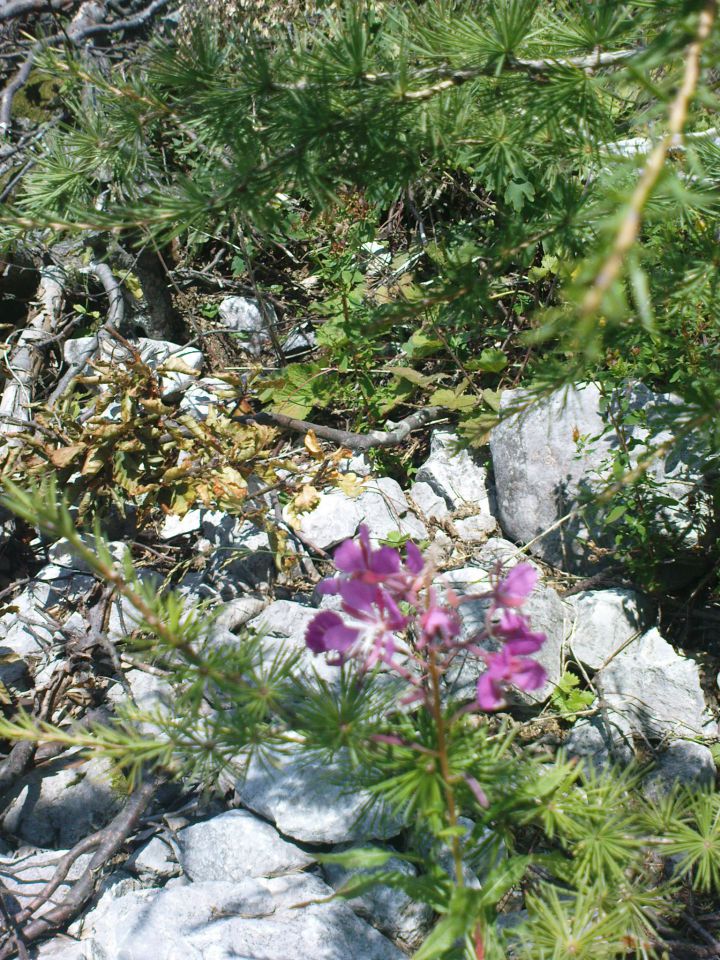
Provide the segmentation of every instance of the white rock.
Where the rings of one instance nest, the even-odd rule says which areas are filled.
[[[651,738],[671,734],[689,737],[715,734],[718,725],[709,718],[701,686],[698,665],[693,661],[680,656],[655,628],[632,642],[595,676],[595,684],[606,705],[621,716],[631,729]]]
[[[265,960],[368,960],[404,960],[404,955],[385,938],[357,917],[346,905],[334,902],[313,904],[302,909],[292,909],[296,904],[327,898],[333,890],[317,878],[305,874],[269,879],[249,879],[236,882],[206,881],[166,890],[138,891],[121,898],[96,921],[92,935],[94,960],[211,960],[249,960],[256,957]],[[88,927],[93,927],[92,913],[88,918]]]
[[[489,503],[487,470],[475,462],[467,450],[455,448],[458,442],[457,434],[446,428],[433,430],[430,456],[418,470],[415,477],[415,482],[427,483],[436,494],[444,499],[448,507],[453,510],[469,506],[475,508],[475,512],[488,516],[492,515]]]
[[[638,635],[647,624],[649,617],[649,603],[632,590],[613,588],[604,590],[587,591],[568,597],[566,601],[575,615],[568,644],[577,660],[592,670],[597,670],[632,637]]]
[[[456,530],[463,543],[468,544],[472,544],[485,542],[489,536],[497,531],[497,523],[494,517],[487,514],[479,513],[468,517],[455,519],[453,523]]]
[[[300,515],[296,525],[304,538],[321,549],[329,549],[354,536],[362,523],[368,527],[371,539],[376,542],[386,538],[393,530],[417,540],[425,539],[428,535],[427,529],[409,510],[409,504],[399,485],[390,478],[380,478],[366,483],[359,497],[352,498],[337,490],[323,493],[317,506],[307,513]],[[291,517],[286,513],[286,520]]]
[[[165,516],[159,532],[159,536],[162,541],[166,541],[171,540],[177,537],[186,535],[200,531],[205,511],[201,509],[191,509],[182,516],[173,513]]]
[[[162,881],[182,875],[182,869],[179,862],[176,844],[160,836],[155,836],[144,846],[133,854],[124,865],[126,869],[138,874],[141,877]]]
[[[282,344],[282,350],[285,356],[295,355],[300,353],[304,353],[314,348],[317,340],[315,332],[311,326],[305,325],[299,325],[292,329]]]
[[[199,420],[206,420],[212,407],[221,407],[221,413],[228,404],[228,400],[219,396],[217,392],[227,390],[229,386],[226,382],[214,377],[205,377],[191,383],[184,393],[179,405],[181,411],[190,415]]]
[[[422,481],[413,483],[409,492],[410,497],[413,502],[427,519],[441,519],[448,516],[450,511],[444,498],[434,491],[430,484]]]
[[[271,338],[268,328],[268,323],[275,325],[278,321],[273,308],[268,302],[264,304],[264,317],[257,300],[243,297],[233,296],[224,299],[219,306],[219,317],[222,327],[229,328],[243,335],[243,347],[252,355],[259,355],[271,342]]]
[[[278,767],[264,765],[253,758],[245,778],[237,782],[237,791],[241,803],[256,813],[273,821],[282,834],[300,842],[313,843],[338,843],[356,840],[385,839],[395,836],[402,827],[397,819],[363,811],[370,796],[363,791],[347,792],[338,785],[339,770],[333,767],[319,767],[291,754],[277,757]]]
[[[32,771],[20,780],[15,792],[16,796],[5,812],[2,822],[4,830],[35,846],[54,847],[69,847],[109,821],[125,799],[111,786],[111,768],[106,761],[95,759],[80,763],[73,755],[58,758]]]
[[[604,710],[602,714],[595,717],[579,719],[574,725],[564,745],[568,757],[578,759],[600,771],[609,765],[624,765],[632,760],[634,753],[628,734],[627,726],[621,718],[616,716],[613,711]]]
[[[588,536],[600,541],[605,535],[602,530],[589,530],[578,514],[556,527],[556,522],[578,506],[580,489],[594,490],[601,486],[601,474],[612,479],[605,463],[619,443],[613,431],[602,436],[607,424],[601,412],[601,395],[595,383],[559,391],[501,422],[492,432],[490,442],[499,517],[506,537],[530,545],[534,554],[561,568],[581,572],[593,572],[592,555],[587,543]],[[687,442],[667,457],[655,459],[648,472],[661,484],[661,493],[677,499],[674,507],[662,507],[658,521],[658,532],[669,526],[684,548],[695,546],[708,509],[707,498],[701,493],[693,502],[690,491],[698,492],[700,454]],[[646,413],[650,427],[656,428],[655,444],[669,440],[670,434],[659,429],[661,409],[678,401],[670,395],[657,395],[640,383],[629,388],[630,409]],[[648,429],[630,425],[626,430],[635,462],[647,449]],[[504,392],[501,403],[503,410],[527,396],[522,390]],[[581,453],[578,448],[579,437],[586,441]]]
[[[178,832],[179,858],[182,868],[192,881],[220,880],[239,881],[249,877],[273,877],[302,870],[314,861],[313,857],[298,847],[282,839],[276,829],[246,810],[230,810],[209,820],[186,827]]]
[[[221,511],[204,511],[201,530],[203,535],[212,545],[208,567],[208,575],[218,584],[232,588],[233,584],[239,581],[253,587],[267,582],[274,567],[273,555],[267,534],[250,522]]]
[[[355,912],[393,940],[399,940],[415,950],[422,944],[432,922],[433,912],[429,906],[412,900],[408,894],[398,888],[378,884],[357,897],[345,901]],[[350,880],[366,874],[372,875],[373,870],[347,869],[337,864],[328,863],[323,866],[323,873],[327,881],[335,890],[339,890]],[[410,863],[397,857],[391,857],[381,869],[395,871],[411,877],[418,875],[416,868]]]

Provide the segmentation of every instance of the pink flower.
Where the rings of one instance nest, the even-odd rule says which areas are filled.
[[[440,640],[448,644],[459,635],[461,627],[460,621],[456,612],[450,608],[437,603],[434,591],[430,591],[430,604],[428,608],[420,617],[421,636],[419,642],[419,647],[425,647],[429,642]]]
[[[494,632],[500,635],[505,642],[505,647],[511,655],[523,655],[535,653],[541,648],[546,639],[545,634],[531,631],[528,619],[522,615],[504,609],[500,621],[494,628]]]
[[[338,652],[341,656],[348,652],[356,642],[358,638],[359,631],[346,626],[339,614],[333,611],[322,611],[315,616],[308,626],[306,633],[306,646],[316,654],[327,652]]]
[[[494,603],[496,607],[513,608],[521,607],[534,588],[538,578],[537,570],[529,564],[523,563],[511,569],[505,577],[497,583],[493,591]]]
[[[341,576],[323,581],[318,587],[319,593],[334,594],[339,592],[340,584],[349,581],[357,581],[371,585],[382,584],[386,590],[401,598],[419,588],[418,578],[424,568],[424,560],[418,547],[410,540],[406,546],[406,561],[403,567],[399,551],[389,547],[371,548],[368,527],[361,525],[356,539],[348,539],[338,547],[334,555],[334,563]]]
[[[477,702],[482,710],[493,710],[505,705],[504,693],[509,686],[515,686],[525,691],[540,688],[546,680],[546,674],[542,666],[530,658],[513,655],[506,647],[499,652],[486,655],[487,669],[480,677],[477,684]]]

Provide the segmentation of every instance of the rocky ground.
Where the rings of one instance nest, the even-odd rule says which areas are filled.
[[[401,958],[417,947],[434,920],[430,911],[401,893],[380,887],[347,903],[327,899],[344,881],[343,869],[318,864],[317,854],[369,841],[401,845],[404,824],[363,818],[363,796],[346,794],[323,770],[298,764],[290,754],[276,769],[253,765],[244,781],[224,777],[210,796],[180,787],[162,792],[100,869],[96,860],[98,832],[122,818],[127,800],[99,761],[49,750],[29,769],[4,761],[0,878],[6,917],[22,922],[67,906],[89,875],[101,881],[98,893],[78,918],[70,908],[68,931],[40,947],[36,956],[61,960],[218,960],[232,956],[282,960],[311,956],[324,960]],[[313,564],[365,524],[375,542],[401,534],[425,543],[438,568],[438,586],[449,585],[459,594],[479,591],[499,558],[507,567],[530,559],[542,575],[526,611],[548,639],[539,656],[549,680],[520,705],[529,740],[539,749],[564,749],[599,766],[635,758],[657,761],[642,789],[656,797],[676,780],[699,783],[714,780],[717,731],[713,680],[661,630],[655,603],[606,571],[602,548],[580,521],[577,500],[608,452],[606,438],[578,455],[578,436],[598,436],[604,423],[598,393],[589,385],[531,407],[495,428],[485,457],[470,455],[447,424],[431,427],[429,453],[406,490],[393,478],[373,475],[367,456],[350,456],[341,467],[363,479],[356,497],[330,485],[314,509],[295,520],[300,546]],[[61,542],[33,541],[27,577],[12,580],[14,521],[5,523],[4,561],[10,585],[2,592],[0,677],[13,702],[29,704],[40,694],[65,697],[79,716],[108,718],[129,695],[141,706],[173,711],[173,687],[160,670],[127,655],[122,642],[138,622],[126,601],[98,594],[98,583]],[[301,653],[300,667],[314,662],[304,645],[304,631],[318,607],[332,602],[314,592],[316,576],[276,575],[268,535],[261,526],[223,511],[195,507],[183,516],[167,515],[155,542],[193,560],[175,585],[189,600],[211,600],[218,615],[212,629],[218,641],[238,642],[247,628],[258,630],[268,651],[287,646]],[[682,529],[702,504],[688,502],[683,493],[695,474],[691,449],[671,461],[659,460],[652,469],[674,498],[673,518]],[[166,387],[183,393],[182,407],[200,420],[229,402],[218,395],[218,380],[179,372]],[[570,664],[594,698],[573,724],[549,699]],[[199,349],[142,339],[137,346],[152,364],[171,354],[200,369],[204,361]],[[223,321],[244,330],[252,350],[252,302],[234,298],[221,309]],[[450,679],[455,695],[471,694],[482,664],[469,658]],[[461,607],[467,637],[483,622],[483,600]],[[68,364],[82,362],[98,343],[71,339],[65,349]],[[101,640],[92,622],[99,603],[108,604]],[[635,387],[636,402],[650,410],[657,397]],[[146,559],[141,576],[166,580]],[[523,399],[509,390],[504,404]],[[277,520],[275,506],[268,504],[267,517]]]

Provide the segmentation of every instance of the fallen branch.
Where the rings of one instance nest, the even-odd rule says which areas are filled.
[[[72,6],[78,0],[16,0],[16,2],[6,2],[0,9],[0,21],[4,21],[12,18],[21,16],[27,13],[36,13],[40,14],[61,10],[66,7]]]
[[[24,943],[31,943],[50,936],[75,919],[95,892],[103,872],[111,860],[121,849],[135,829],[162,781],[156,777],[142,783],[132,795],[123,809],[106,827],[75,845],[58,863],[54,876],[33,901],[15,918]],[[21,926],[38,909],[46,903],[66,878],[70,868],[80,855],[92,849],[96,851],[85,870],[62,901],[42,916],[31,920],[26,926]],[[8,960],[17,955],[17,946],[14,938],[0,949],[0,960]]]
[[[48,336],[54,333],[59,320],[64,295],[63,274],[58,268],[47,267],[42,270],[38,296],[41,307],[19,336],[17,345],[6,362],[8,374],[8,380],[0,400],[0,436],[9,437],[22,431],[15,421],[19,420],[25,424],[29,423],[33,389],[42,368],[42,348]],[[10,446],[17,446],[19,442],[10,440]]]
[[[361,434],[320,425],[296,419],[280,413],[262,412],[238,418],[242,422],[256,422],[262,424],[277,426],[300,433],[306,433],[311,430],[319,437],[333,442],[357,452],[364,452],[376,447],[386,447],[399,445],[414,431],[443,415],[443,408],[435,406],[423,408],[396,424],[391,431],[372,431],[367,434]]]
[[[93,340],[84,356],[69,367],[52,392],[48,400],[48,405],[51,409],[58,400],[66,391],[74,379],[83,371],[98,349],[100,336],[104,332],[114,336],[118,334],[118,328],[124,322],[124,302],[121,286],[106,263],[92,263],[81,271],[96,277],[104,288],[109,300],[109,314],[107,320],[94,335]]]

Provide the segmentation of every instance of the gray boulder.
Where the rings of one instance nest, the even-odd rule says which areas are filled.
[[[269,879],[248,879],[235,882],[204,881],[173,889],[136,891],[120,898],[108,906],[96,920],[89,914],[86,926],[91,932],[93,960],[217,960],[261,958],[265,960],[355,960],[403,960],[405,955],[379,933],[355,915],[348,906],[340,903],[314,903],[295,910],[297,904],[326,899],[334,891],[317,878],[304,874]]]
[[[649,625],[651,604],[639,594],[631,590],[613,588],[604,590],[582,592],[567,598],[566,602],[574,615],[569,644],[575,658],[591,670],[597,670],[629,641]]]
[[[57,863],[68,850],[30,850],[26,848],[10,856],[0,856],[0,880],[3,886],[3,894],[5,905],[10,913],[14,914],[28,906],[38,895],[54,875]],[[70,890],[73,882],[81,876],[92,858],[93,853],[82,854],[72,863],[64,882],[60,884],[52,899],[38,909],[38,915],[43,915],[53,908]]]
[[[691,737],[716,734],[717,725],[708,714],[701,685],[698,664],[678,654],[656,629],[651,629],[631,643],[616,656],[595,676],[595,685],[606,706],[621,718],[628,728],[650,738],[657,738],[669,735]]]
[[[657,800],[667,793],[677,784],[695,788],[709,787],[714,781],[716,774],[716,765],[711,751],[707,746],[693,741],[679,740],[668,744],[659,752],[653,768],[642,784],[643,793],[651,800]]]
[[[427,934],[434,914],[429,906],[413,900],[403,890],[378,883],[360,895],[345,901],[355,912],[393,940],[398,940],[410,948],[417,949]],[[334,863],[327,863],[322,867],[325,880],[337,891],[357,877],[372,876],[373,871],[347,868]],[[417,876],[417,869],[410,863],[397,857],[390,857],[381,870],[398,872],[410,877]]]
[[[77,758],[71,755],[60,757],[32,771],[20,780],[14,792],[14,797],[1,820],[4,830],[30,844],[41,847],[63,848],[70,847],[97,829],[107,824],[118,811],[124,799],[121,793],[114,790],[111,781],[111,769],[108,763],[97,758],[80,763]]]
[[[245,810],[230,810],[208,820],[188,826],[178,832],[179,860],[183,870],[192,881],[220,880],[239,881],[249,877],[273,877],[302,870],[313,862],[314,858],[298,847],[284,840],[274,827]]]
[[[319,504],[311,511],[300,515],[295,525],[304,538],[321,549],[329,549],[354,536],[362,523],[368,527],[371,539],[375,541],[386,538],[390,532],[396,531],[419,541],[427,537],[427,529],[410,511],[408,502],[398,483],[390,478],[380,478],[366,483],[361,494],[353,499],[337,489],[322,494]],[[286,511],[286,519],[292,519]]]
[[[556,392],[503,421],[492,432],[490,441],[499,519],[507,538],[529,545],[533,553],[554,565],[579,573],[592,572],[594,559],[590,541],[602,540],[602,530],[587,527],[579,511],[557,527],[557,522],[577,507],[582,493],[591,494],[611,478],[607,462],[620,443],[614,431],[607,432],[608,420],[601,410],[601,393],[595,384],[585,384]],[[697,531],[708,522],[708,499],[700,497],[695,507],[690,493],[698,488],[700,455],[687,444],[653,463],[649,472],[661,486],[662,494],[674,498],[675,506],[660,509],[657,529],[673,531],[681,547],[690,549],[697,541]],[[627,397],[632,412],[645,414],[648,426],[628,426],[627,435],[635,461],[652,444],[664,443],[671,435],[661,429],[663,414],[678,401],[670,395],[655,395],[640,383],[628,388]],[[502,410],[510,408],[527,397],[523,391],[514,390],[503,393]]]
[[[300,842],[325,844],[372,839],[387,839],[396,835],[403,826],[397,818],[384,815],[374,807],[369,810],[370,794],[363,791],[344,789],[342,785],[342,772],[336,766],[320,766],[293,752],[275,758],[275,765],[263,764],[254,757],[245,776],[237,782],[236,790],[240,802],[249,809],[273,822],[282,834]]]

